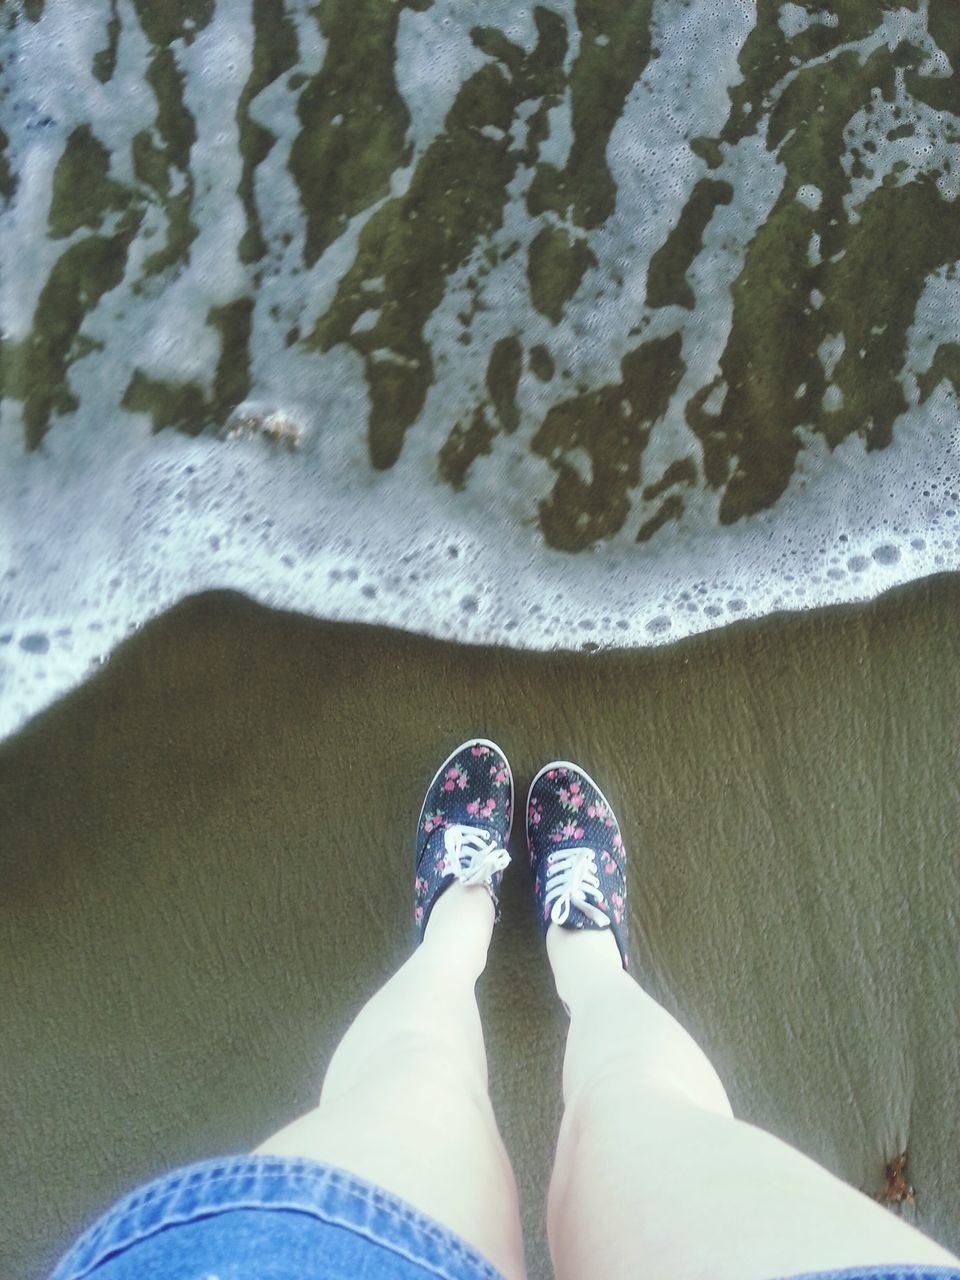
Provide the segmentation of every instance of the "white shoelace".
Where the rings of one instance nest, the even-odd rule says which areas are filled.
[[[497,872],[505,869],[511,860],[507,851],[485,829],[461,824],[453,824],[444,829],[445,871],[453,872],[464,885],[483,884],[490,890],[492,876]]]
[[[576,907],[601,928],[611,925],[610,919],[588,899],[601,899],[595,851],[587,847],[574,847],[560,850],[553,854],[553,863],[547,874],[545,903],[549,905],[552,901],[551,921],[562,925],[568,918],[571,906]]]

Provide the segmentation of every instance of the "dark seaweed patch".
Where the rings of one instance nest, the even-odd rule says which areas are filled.
[[[182,39],[188,45],[212,18],[215,0],[184,0],[176,5],[159,5],[150,0],[134,0],[136,12],[144,32],[154,47],[145,77],[156,95],[157,107],[155,130],[138,134],[133,141],[133,165],[137,179],[153,189],[163,205],[167,216],[167,234],[165,246],[144,260],[145,275],[157,275],[187,261],[190,246],[199,232],[191,217],[194,192],[194,179],[189,165],[191,149],[197,139],[195,121],[185,102],[183,73],[179,69],[171,42]],[[184,176],[180,189],[174,195],[170,169],[177,169]]]
[[[539,522],[548,544],[566,551],[579,551],[621,529],[630,509],[629,490],[641,480],[641,458],[653,423],[663,415],[684,371],[679,333],[646,343],[626,355],[621,363],[621,381],[561,402],[550,410],[532,442],[533,449],[549,460],[558,477],[548,498],[539,505]],[[573,450],[583,451],[590,459],[591,476],[585,479],[569,456]]]
[[[549,382],[555,374],[555,364],[548,350],[543,344],[537,344],[529,350],[529,366],[532,373],[542,382]]]
[[[16,180],[9,166],[6,155],[9,144],[9,138],[4,130],[0,127],[0,193],[6,201],[11,199],[16,189]]]
[[[643,495],[644,500],[649,501],[659,496],[668,489],[679,484],[693,485],[697,478],[697,469],[694,461],[690,456],[675,461],[668,466],[660,480],[644,488]]]
[[[640,526],[635,541],[639,543],[648,541],[656,531],[669,521],[679,519],[683,509],[683,502],[679,495],[673,494],[668,497],[651,517]]]
[[[141,211],[130,211],[122,220],[121,227],[113,237],[91,236],[70,247],[55,263],[39,297],[29,337],[16,348],[5,348],[4,359],[10,394],[22,400],[27,450],[40,446],[53,413],[67,413],[78,406],[67,384],[67,371],[72,360],[77,357],[79,329],[86,314],[96,306],[103,294],[116,287],[123,278],[128,248],[142,217]]]
[[[457,491],[464,487],[472,463],[481,455],[491,453],[491,442],[498,431],[488,423],[484,409],[481,405],[475,409],[469,423],[465,425],[459,422],[453,428],[438,454],[438,476]]]
[[[919,374],[917,379],[922,401],[926,399],[944,378],[952,383],[956,392],[960,396],[960,343],[945,343],[938,347],[930,367],[926,372]]]
[[[729,204],[733,197],[733,187],[725,181],[702,179],[694,188],[676,224],[661,247],[651,258],[647,280],[647,304],[653,308],[676,304],[691,310],[694,304],[694,296],[685,275],[702,247],[703,234],[717,206]]]
[[[406,136],[410,116],[395,84],[394,65],[397,26],[403,8],[427,9],[431,0],[406,0],[397,4],[385,4],[380,0],[328,0],[311,12],[328,46],[322,67],[302,91],[297,108],[302,126],[292,147],[289,168],[300,191],[306,223],[305,260],[309,267],[319,258],[327,246],[340,235],[349,218],[389,192],[390,176],[398,166],[408,163],[411,152]]]
[[[253,300],[247,296],[209,311],[206,322],[220,331],[221,351],[214,377],[212,394],[209,398],[198,383],[176,383],[151,377],[139,369],[135,370],[121,402],[124,408],[150,415],[154,432],[170,427],[191,435],[196,435],[212,426],[222,426],[234,408],[246,398],[250,388],[249,347]]]
[[[509,433],[515,430],[520,420],[516,402],[516,395],[522,368],[522,349],[519,339],[514,335],[496,341],[491,353],[486,374],[486,384],[500,425]]]
[[[111,80],[115,71],[121,25],[117,12],[117,0],[110,0],[111,16],[107,24],[107,46],[94,55],[91,70],[96,79],[105,84]]]
[[[916,70],[910,68],[905,77],[905,84],[909,92],[935,110],[960,115],[960,31],[960,10],[955,4],[945,3],[941,0],[934,0],[927,10],[927,25],[928,33],[947,58],[952,69],[952,75],[934,77],[920,76]]]
[[[651,56],[650,21],[653,0],[636,0],[626,5],[617,0],[578,0],[575,11],[581,38],[579,52],[570,73],[572,145],[563,171],[548,163],[540,163],[526,200],[530,214],[537,215],[549,210],[587,230],[601,225],[613,212],[617,189],[605,158],[611,134],[620,117],[626,98],[645,68]]]
[[[741,275],[733,285],[734,309],[731,334],[721,360],[721,376],[691,400],[687,420],[703,442],[707,483],[724,490],[719,511],[722,524],[771,506],[787,487],[800,446],[796,428],[803,425],[823,434],[832,447],[851,434],[860,434],[871,448],[884,447],[891,440],[893,420],[907,407],[897,375],[903,363],[907,333],[926,275],[960,255],[960,221],[927,175],[907,184],[883,186],[864,199],[857,223],[849,223],[842,201],[850,186],[838,163],[846,122],[877,90],[892,99],[897,69],[924,56],[908,44],[892,50],[882,46],[862,66],[857,55],[846,51],[824,64],[800,69],[771,111],[768,142],[788,169],[784,187],[774,209],[749,246]],[[721,137],[731,143],[746,129],[748,100],[762,106],[764,87],[749,57],[742,57],[755,80],[737,88],[735,109]],[[817,352],[825,337],[842,334],[845,345],[831,376],[841,395],[824,407],[826,380]],[[804,183],[816,186],[823,195],[819,209],[812,210],[794,198]],[[704,407],[714,389],[726,386],[726,395],[719,413],[711,414]],[[819,236],[822,260],[809,258],[812,237]],[[879,267],[894,252],[898,263],[895,275]],[[818,309],[809,301],[815,288],[825,299]],[[845,8],[846,20],[859,30],[859,17]],[[761,66],[769,84],[771,69],[765,61]]]
[[[575,293],[587,268],[597,265],[597,259],[583,240],[575,239],[562,227],[545,226],[529,246],[527,274],[533,306],[555,323],[559,323],[566,303]]]
[[[518,156],[510,148],[509,130],[519,103],[558,90],[563,46],[558,37],[564,26],[556,16],[538,8],[535,14],[540,40],[532,54],[497,43],[509,63],[509,76],[495,62],[485,64],[462,85],[445,121],[444,130],[421,157],[406,193],[386,203],[363,228],[355,262],[341,282],[331,307],[320,319],[308,343],[325,351],[345,341],[363,356],[370,398],[368,437],[371,462],[379,469],[390,468],[399,456],[405,432],[420,412],[434,375],[431,354],[422,329],[443,296],[448,275],[464,263],[477,244],[501,225],[507,186],[517,170]],[[378,312],[375,325],[357,333],[351,332],[359,316],[370,309]],[[471,33],[474,43],[490,45],[489,32],[481,27]]]
[[[99,229],[106,214],[113,210],[122,210],[129,205],[131,197],[129,189],[109,178],[110,157],[107,149],[96,137],[88,125],[80,125],[70,134],[54,172],[48,227],[51,239],[65,238],[81,227]]]
[[[205,423],[207,408],[207,400],[202,387],[194,383],[178,384],[150,377],[138,368],[132,376],[121,402],[122,406],[132,411],[150,414],[155,432],[168,426],[192,435],[199,434]]]
[[[253,0],[252,16],[254,32],[250,75],[240,95],[236,113],[243,170],[238,185],[238,194],[243,204],[247,220],[247,229],[240,241],[238,253],[241,262],[247,263],[259,260],[266,253],[254,191],[255,170],[266,158],[276,140],[272,133],[250,117],[249,109],[251,100],[296,63],[298,52],[296,30],[285,6],[285,0]]]

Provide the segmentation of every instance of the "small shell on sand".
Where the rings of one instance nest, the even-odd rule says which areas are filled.
[[[904,1151],[887,1164],[885,1169],[886,1185],[880,1192],[874,1193],[874,1198],[880,1203],[889,1207],[906,1203],[911,1205],[915,1204],[915,1190],[907,1181],[905,1176],[907,1155]]]
[[[282,410],[261,411],[248,406],[239,406],[230,416],[223,429],[222,438],[226,440],[239,440],[259,436],[278,446],[283,446],[292,451],[301,445],[304,433],[302,424]]]

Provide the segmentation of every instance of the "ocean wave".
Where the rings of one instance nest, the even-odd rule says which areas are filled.
[[[383,623],[455,640],[534,648],[654,645],[772,611],[867,599],[896,584],[960,564],[960,216],[960,46],[946,0],[892,8],[878,0],[832,12],[793,4],[543,4],[272,0],[92,1],[82,7],[32,0],[0,19],[0,241],[2,292],[0,734],[7,735],[98,666],[123,637],[189,593],[223,587],[319,617]]]

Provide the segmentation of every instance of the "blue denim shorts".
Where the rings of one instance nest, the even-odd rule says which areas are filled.
[[[195,1163],[156,1179],[120,1199],[75,1242],[53,1272],[51,1280],[305,1280],[422,1280],[440,1277],[446,1280],[503,1280],[498,1270],[462,1238],[388,1191],[334,1166],[307,1159],[245,1154]]]
[[[503,1280],[496,1268],[464,1240],[392,1193],[340,1168],[308,1159],[247,1154],[198,1162],[160,1177],[120,1199],[76,1241],[54,1270],[51,1280],[297,1280],[424,1280]],[[960,1269],[918,1265],[858,1268],[804,1274],[784,1280],[960,1280]]]
[[[782,1277],[779,1280],[960,1280],[960,1269],[952,1267],[943,1267],[926,1264],[891,1264],[873,1266],[848,1268],[836,1270],[809,1272]]]

